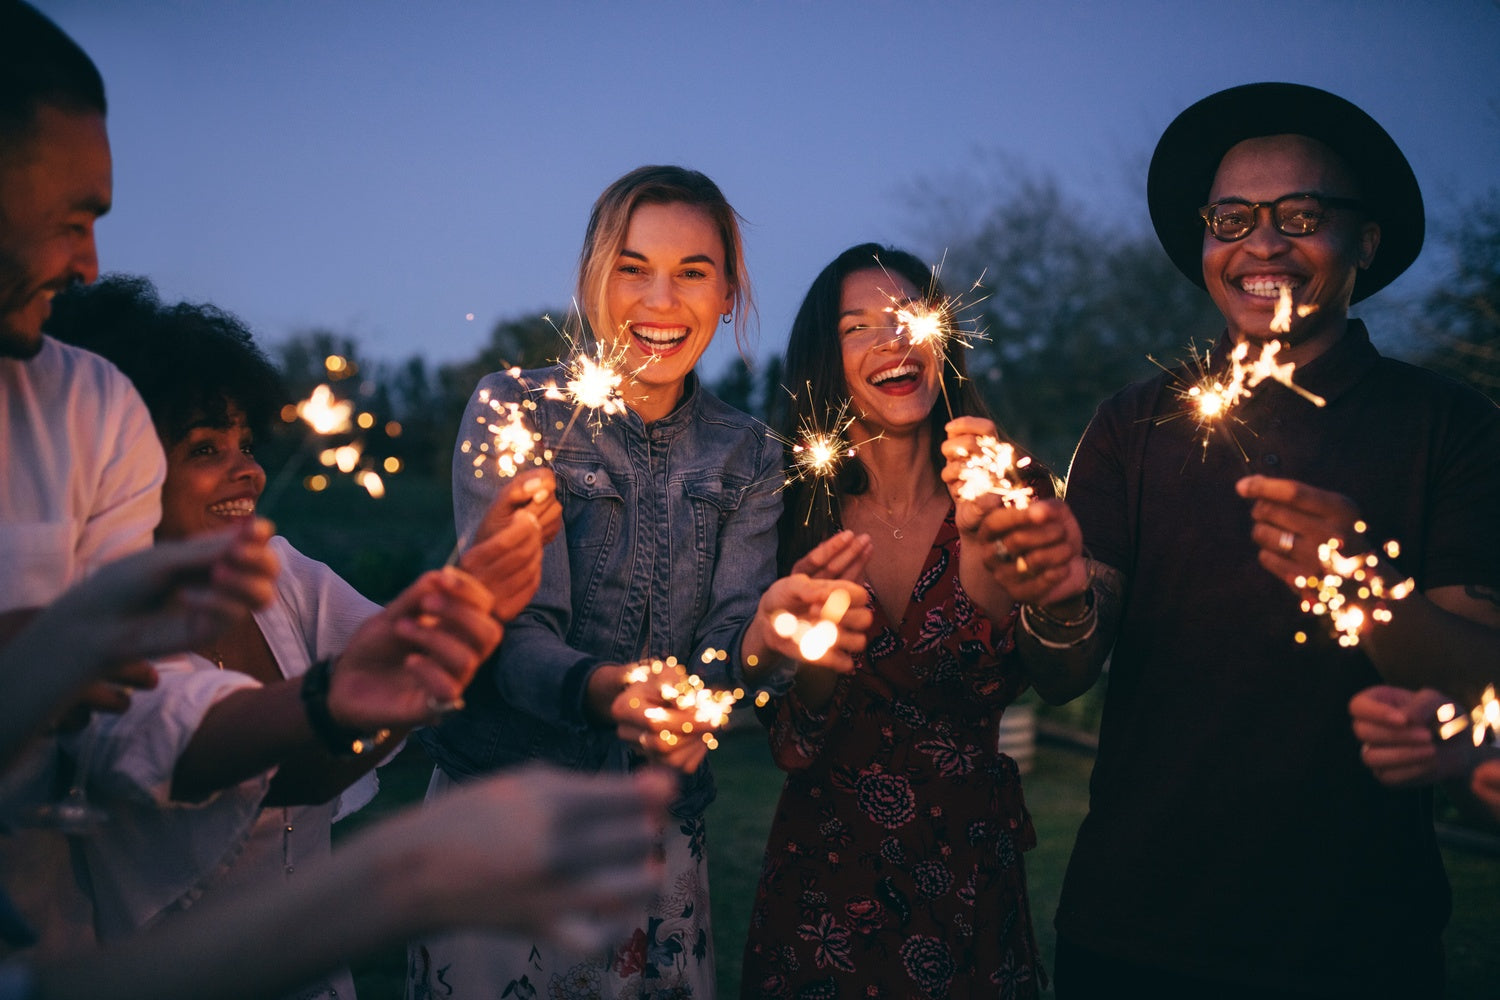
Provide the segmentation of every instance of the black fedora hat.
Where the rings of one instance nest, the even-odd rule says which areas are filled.
[[[1204,227],[1198,211],[1207,201],[1213,178],[1226,151],[1244,139],[1277,134],[1300,134],[1322,141],[1344,160],[1360,180],[1366,210],[1381,227],[1381,240],[1373,264],[1357,276],[1352,301],[1364,299],[1397,278],[1416,259],[1424,240],[1425,216],[1420,189],[1408,162],[1392,138],[1372,117],[1346,99],[1313,87],[1288,83],[1267,82],[1238,86],[1210,95],[1187,108],[1166,128],[1154,152],[1148,175],[1148,204],[1159,241],[1180,271],[1201,288],[1205,285],[1201,264]]]

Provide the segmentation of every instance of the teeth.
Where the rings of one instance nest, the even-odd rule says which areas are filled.
[[[894,379],[909,375],[917,375],[921,371],[920,366],[910,363],[905,363],[876,373],[869,378],[870,383],[877,386]]]
[[[1283,277],[1248,277],[1241,280],[1241,287],[1248,294],[1269,298],[1278,298],[1282,288],[1294,289],[1301,286],[1301,281]]]
[[[222,502],[210,506],[209,510],[213,515],[233,517],[248,516],[254,514],[256,503],[254,499],[241,499]]]
[[[670,328],[653,328],[631,327],[632,333],[644,340],[655,345],[671,345],[679,342],[687,337],[688,331],[686,327]]]

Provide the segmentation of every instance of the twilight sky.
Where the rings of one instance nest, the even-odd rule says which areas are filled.
[[[318,325],[353,336],[368,355],[395,360],[419,352],[437,363],[472,356],[495,320],[568,303],[578,245],[592,200],[611,179],[644,162],[679,162],[712,175],[749,223],[747,256],[761,311],[760,353],[778,352],[806,284],[840,249],[860,241],[912,242],[924,229],[907,196],[914,184],[974,171],[997,154],[1060,178],[1067,193],[1127,224],[1145,225],[1144,169],[1157,135],[1180,110],[1210,91],[1275,78],[1323,86],[1362,105],[1402,144],[1424,188],[1431,220],[1500,179],[1500,3],[1495,0],[1262,0],[1093,0],[767,0],[686,4],[568,0],[40,0],[39,5],[92,54],[107,79],[117,208],[98,228],[103,268],[151,275],[167,296],[211,301],[244,317],[265,341]],[[732,355],[732,337],[720,337],[705,363],[712,374]],[[1416,271],[1384,294],[1409,294],[1423,276]],[[1441,263],[1443,247],[1429,238],[1426,267]]]

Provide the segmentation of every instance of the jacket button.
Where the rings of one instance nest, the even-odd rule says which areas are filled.
[[[1281,463],[1278,455],[1274,453],[1269,453],[1263,457],[1262,461],[1266,466],[1275,467]]]
[[[590,472],[585,475],[584,479],[585,483],[589,485],[593,485],[595,481],[596,477],[594,473]]]

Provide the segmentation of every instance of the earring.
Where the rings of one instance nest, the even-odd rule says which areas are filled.
[[[730,324],[733,317],[732,311],[722,314],[722,323],[726,325]]]

